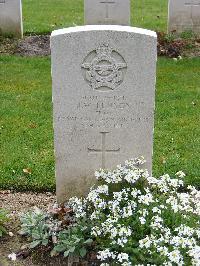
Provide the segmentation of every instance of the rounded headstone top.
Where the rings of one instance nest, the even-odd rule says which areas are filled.
[[[150,30],[134,27],[127,26],[113,25],[87,25],[85,26],[80,26],[65,28],[53,31],[51,35],[52,37],[65,34],[82,32],[89,31],[109,31],[124,32],[128,32],[133,33],[150,36],[157,38],[157,36],[156,32]]]

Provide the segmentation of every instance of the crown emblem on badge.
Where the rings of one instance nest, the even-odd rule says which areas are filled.
[[[125,61],[121,55],[113,49],[107,44],[101,44],[98,48],[90,53],[85,59],[82,65],[82,69],[84,69],[85,80],[89,82],[90,86],[95,90],[99,90],[103,91],[112,90],[116,89],[122,82],[124,78],[125,71],[127,67],[127,65]]]
[[[96,51],[97,55],[104,56],[102,55],[109,56],[112,54],[112,49],[108,46],[110,45],[104,44],[100,46],[96,49]]]

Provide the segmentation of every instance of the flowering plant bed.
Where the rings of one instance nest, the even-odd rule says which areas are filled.
[[[65,257],[72,258],[72,264],[74,257],[77,263],[92,260],[98,265],[200,265],[200,228],[199,224],[200,212],[200,192],[191,186],[185,188],[182,178],[185,176],[183,172],[176,173],[176,178],[172,178],[167,174],[157,178],[150,176],[147,170],[141,169],[144,162],[144,158],[137,158],[125,162],[125,164],[117,166],[117,169],[113,171],[101,170],[96,172],[95,175],[98,180],[97,185],[91,188],[87,197],[80,199],[76,197],[72,198],[62,206],[55,205],[49,212],[44,212],[38,209],[27,213],[21,217],[22,227],[21,234],[28,236],[30,243],[29,248],[35,249],[39,246],[48,246],[52,257],[63,253]]]

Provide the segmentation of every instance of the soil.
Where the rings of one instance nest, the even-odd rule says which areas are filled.
[[[0,208],[3,208],[9,211],[10,217],[10,221],[6,225],[7,235],[0,239],[0,266],[45,266],[49,266],[53,265],[60,266],[98,266],[99,262],[92,259],[91,263],[89,258],[87,261],[79,262],[69,262],[67,258],[65,258],[61,255],[57,257],[51,258],[50,255],[50,250],[47,248],[40,248],[32,252],[24,246],[27,244],[26,238],[20,236],[18,232],[20,229],[20,222],[19,218],[22,213],[26,212],[35,206],[44,210],[48,210],[56,202],[56,198],[55,194],[49,192],[43,193],[34,193],[30,192],[24,193],[9,191],[4,191],[0,190]],[[7,256],[12,253],[17,253],[17,261],[11,261]]]
[[[0,54],[13,54],[21,56],[46,56],[50,55],[50,35],[34,35],[32,36],[26,36],[21,40],[6,38],[0,35]],[[158,56],[166,56],[172,58],[176,58],[181,56],[186,57],[200,57],[200,39],[196,38],[187,39],[175,38],[170,39],[166,33],[158,32]]]
[[[16,253],[20,250],[22,246],[26,244],[25,239],[19,236],[17,232],[18,232],[20,228],[20,224],[19,217],[21,213],[30,210],[32,207],[37,206],[42,209],[46,210],[55,202],[56,198],[54,194],[50,193],[23,193],[8,191],[0,191],[0,208],[3,208],[9,211],[10,217],[10,222],[6,225],[6,229],[11,236],[7,235],[6,237],[0,238],[0,266],[8,266],[12,265],[16,266],[21,265],[27,266],[40,265],[52,265],[50,264],[39,264],[34,258],[34,256],[29,256],[25,259],[20,261],[16,260],[15,262],[8,259],[8,255],[12,253]]]
[[[157,49],[159,57],[160,56],[166,56],[172,58],[191,57],[200,57],[200,39],[194,36],[190,38],[183,38],[172,36],[170,39],[170,35],[166,35],[168,34],[162,32],[157,32],[158,39]]]
[[[30,56],[46,56],[50,55],[50,35],[36,35],[34,36],[26,36],[21,40],[13,39],[9,38],[5,38],[1,36],[0,37],[0,54],[12,54],[29,57]]]
[[[37,36],[31,36],[27,37],[23,40],[19,41],[16,51],[16,55],[17,54],[24,56],[45,56],[50,55],[50,36],[48,35],[39,35]]]

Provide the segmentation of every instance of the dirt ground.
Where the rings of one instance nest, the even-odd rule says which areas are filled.
[[[7,38],[0,36],[0,54],[12,54],[16,55],[29,57],[30,56],[46,56],[50,55],[50,35],[35,35],[31,36],[26,36],[20,40],[15,39]],[[200,57],[200,39],[174,39],[169,41],[166,34],[158,32],[158,56],[166,56],[172,58],[176,58],[180,56],[187,57]]]
[[[38,250],[31,253],[29,249],[24,249],[27,243],[25,238],[20,236],[18,232],[20,229],[20,222],[19,218],[21,214],[26,212],[30,210],[36,206],[41,209],[47,211],[56,202],[56,198],[55,194],[49,192],[43,193],[37,193],[27,192],[25,193],[0,190],[0,208],[3,208],[9,211],[10,216],[10,220],[6,227],[8,235],[0,239],[0,266],[47,266],[65,266],[97,266],[101,264],[95,260],[87,262],[91,260],[89,258],[88,261],[78,262],[77,263],[68,261],[69,260],[61,255],[53,258],[50,257],[50,250],[47,248],[41,248]],[[11,261],[7,256],[12,253],[16,253],[21,256],[18,257],[16,261]]]
[[[50,36],[48,35],[38,35],[34,36],[26,36],[21,40],[6,38],[0,37],[0,54],[13,54],[23,56],[46,56],[50,55]]]
[[[19,218],[21,213],[26,212],[35,206],[44,210],[46,210],[55,203],[56,199],[55,195],[51,193],[23,193],[8,191],[0,191],[0,208],[4,208],[9,211],[10,218],[10,222],[6,226],[7,231],[11,233],[11,234],[0,239],[0,266],[10,266],[12,265],[17,266],[21,266],[48,265],[63,265],[57,263],[49,264],[51,263],[46,264],[46,261],[41,258],[39,262],[37,259],[37,254],[32,255],[34,256],[29,256],[25,259],[21,260],[12,261],[8,259],[8,255],[12,253],[16,253],[21,250],[21,247],[26,244],[25,239],[19,236],[17,232],[19,231],[20,227],[20,223]],[[66,266],[66,260],[64,264]]]

